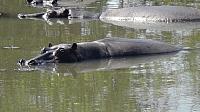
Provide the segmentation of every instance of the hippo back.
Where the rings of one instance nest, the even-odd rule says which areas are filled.
[[[190,21],[199,21],[200,19],[200,10],[193,8],[189,7],[177,6],[141,6],[137,7],[133,7],[117,9],[109,9],[102,13],[103,14],[99,17],[102,21],[106,20],[125,21],[145,22],[171,22]]]
[[[175,52],[181,50],[181,48],[176,46],[170,45],[166,43],[158,41],[156,41],[149,39],[136,39],[118,38],[109,38],[105,39],[99,41],[102,42],[107,46],[107,49],[111,57],[122,56],[132,56],[136,55],[153,54],[159,54],[164,53]]]
[[[149,54],[160,54],[174,52],[181,50],[183,49],[181,48],[161,42],[148,39],[136,39],[118,38],[112,37],[114,38],[107,38],[91,42],[85,42],[69,44],[61,44],[53,46],[51,45],[53,44],[49,44],[49,47],[42,49],[41,54],[31,59],[26,61],[23,59],[20,60],[19,63],[21,66],[26,65],[41,65],[47,63],[52,63],[56,62],[61,63],[68,63],[77,62],[85,60],[93,59],[108,58],[112,57],[133,56]]]
[[[77,51],[81,59],[80,60],[92,59],[96,59],[109,57],[109,55],[105,45],[103,42],[94,41],[92,42],[88,42],[78,43],[78,46]]]

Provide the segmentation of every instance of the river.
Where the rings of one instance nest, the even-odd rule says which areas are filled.
[[[200,111],[200,45],[200,23],[172,24],[163,24],[148,26],[126,24],[120,25],[116,23],[114,24],[105,23],[99,20],[84,20],[80,19],[66,20],[52,20],[48,22],[41,20],[21,20],[17,18],[17,13],[26,13],[39,12],[45,10],[40,8],[34,8],[26,5],[25,1],[21,0],[0,0],[0,11],[8,14],[4,17],[0,17],[0,108],[0,112],[183,112]],[[37,55],[43,47],[47,46],[49,42],[54,44],[91,41],[104,38],[106,37],[115,37],[136,38],[153,39],[176,45],[193,48],[195,50],[183,51],[176,53],[164,55],[157,55],[111,59],[94,60],[71,64],[49,64],[48,66],[22,69],[16,63],[22,58],[28,59]],[[71,0],[70,6],[77,6],[84,9],[98,13],[107,8],[117,8],[144,5],[180,5],[200,8],[199,0],[192,0],[188,2],[177,0],[178,1],[164,0],[161,2],[155,0],[151,1],[145,0],[125,0],[120,2],[119,0],[106,0],[90,2],[90,0],[85,0],[88,5],[84,5],[81,0]],[[65,0],[58,1],[59,5],[66,6],[69,1]]]

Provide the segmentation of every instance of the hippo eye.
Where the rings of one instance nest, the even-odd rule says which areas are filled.
[[[42,48],[40,53],[43,54],[47,51],[47,48],[43,47],[45,48]]]
[[[37,65],[38,64],[35,60],[31,60],[28,64],[29,65]]]
[[[64,48],[60,48],[59,51],[63,53],[64,53]]]

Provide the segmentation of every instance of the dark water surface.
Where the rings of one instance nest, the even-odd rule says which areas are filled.
[[[21,0],[0,0],[0,12],[6,12],[8,16],[0,18],[0,108],[0,112],[141,112],[167,112],[183,112],[200,111],[200,49],[185,51],[173,54],[136,57],[130,57],[118,59],[107,59],[90,61],[86,61],[81,63],[69,64],[50,64],[46,66],[41,66],[33,68],[21,69],[16,63],[21,58],[28,59],[38,54],[41,48],[48,45],[49,41],[55,44],[62,43],[66,43],[90,41],[112,36],[132,38],[144,38],[160,40],[172,44],[194,48],[200,47],[200,23],[172,24],[153,25],[153,26],[144,25],[132,26],[134,25],[123,23],[107,24],[98,20],[51,20],[49,23],[41,20],[21,20],[17,18],[17,13],[28,13],[42,11],[43,9],[32,8],[25,5],[25,2]],[[162,2],[157,1],[129,0],[124,0],[122,3],[117,0],[101,0],[88,5],[90,11],[99,12],[107,7],[115,7],[113,8],[144,5],[181,5],[199,8],[199,1],[192,0],[188,2],[178,0],[173,2],[166,0]],[[62,0],[58,3],[64,3],[65,7],[68,0]]]

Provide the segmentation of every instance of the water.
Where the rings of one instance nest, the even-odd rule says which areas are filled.
[[[132,38],[145,38],[158,40],[173,44],[194,48],[199,47],[200,39],[200,31],[197,23],[194,24],[190,23],[186,25],[178,24],[159,25],[152,27],[146,27],[124,26],[119,26],[102,22],[98,20],[54,20],[47,22],[40,20],[19,20],[16,15],[20,13],[40,12],[42,9],[33,8],[26,6],[24,1],[20,0],[11,1],[5,0],[0,0],[0,11],[8,13],[8,17],[0,18],[0,98],[0,112],[89,112],[147,112],[165,112],[163,111],[173,112],[177,111],[179,112],[200,111],[200,78],[199,74],[200,68],[200,53],[199,49],[187,51],[183,51],[174,54],[146,56],[140,57],[131,57],[116,59],[108,59],[88,61],[72,64],[53,64],[43,67],[29,68],[21,70],[16,63],[21,58],[28,59],[38,54],[40,50],[50,42],[54,44],[90,41],[112,36]],[[89,10],[98,12],[107,7],[115,8],[142,5],[153,5],[151,4],[163,5],[170,4],[190,6],[198,8],[200,3],[194,0],[189,2],[181,1],[176,1],[172,2],[167,0],[162,2],[154,1],[131,0],[122,2],[115,0],[107,1],[98,1],[88,6]],[[61,3],[67,2],[62,0]]]

